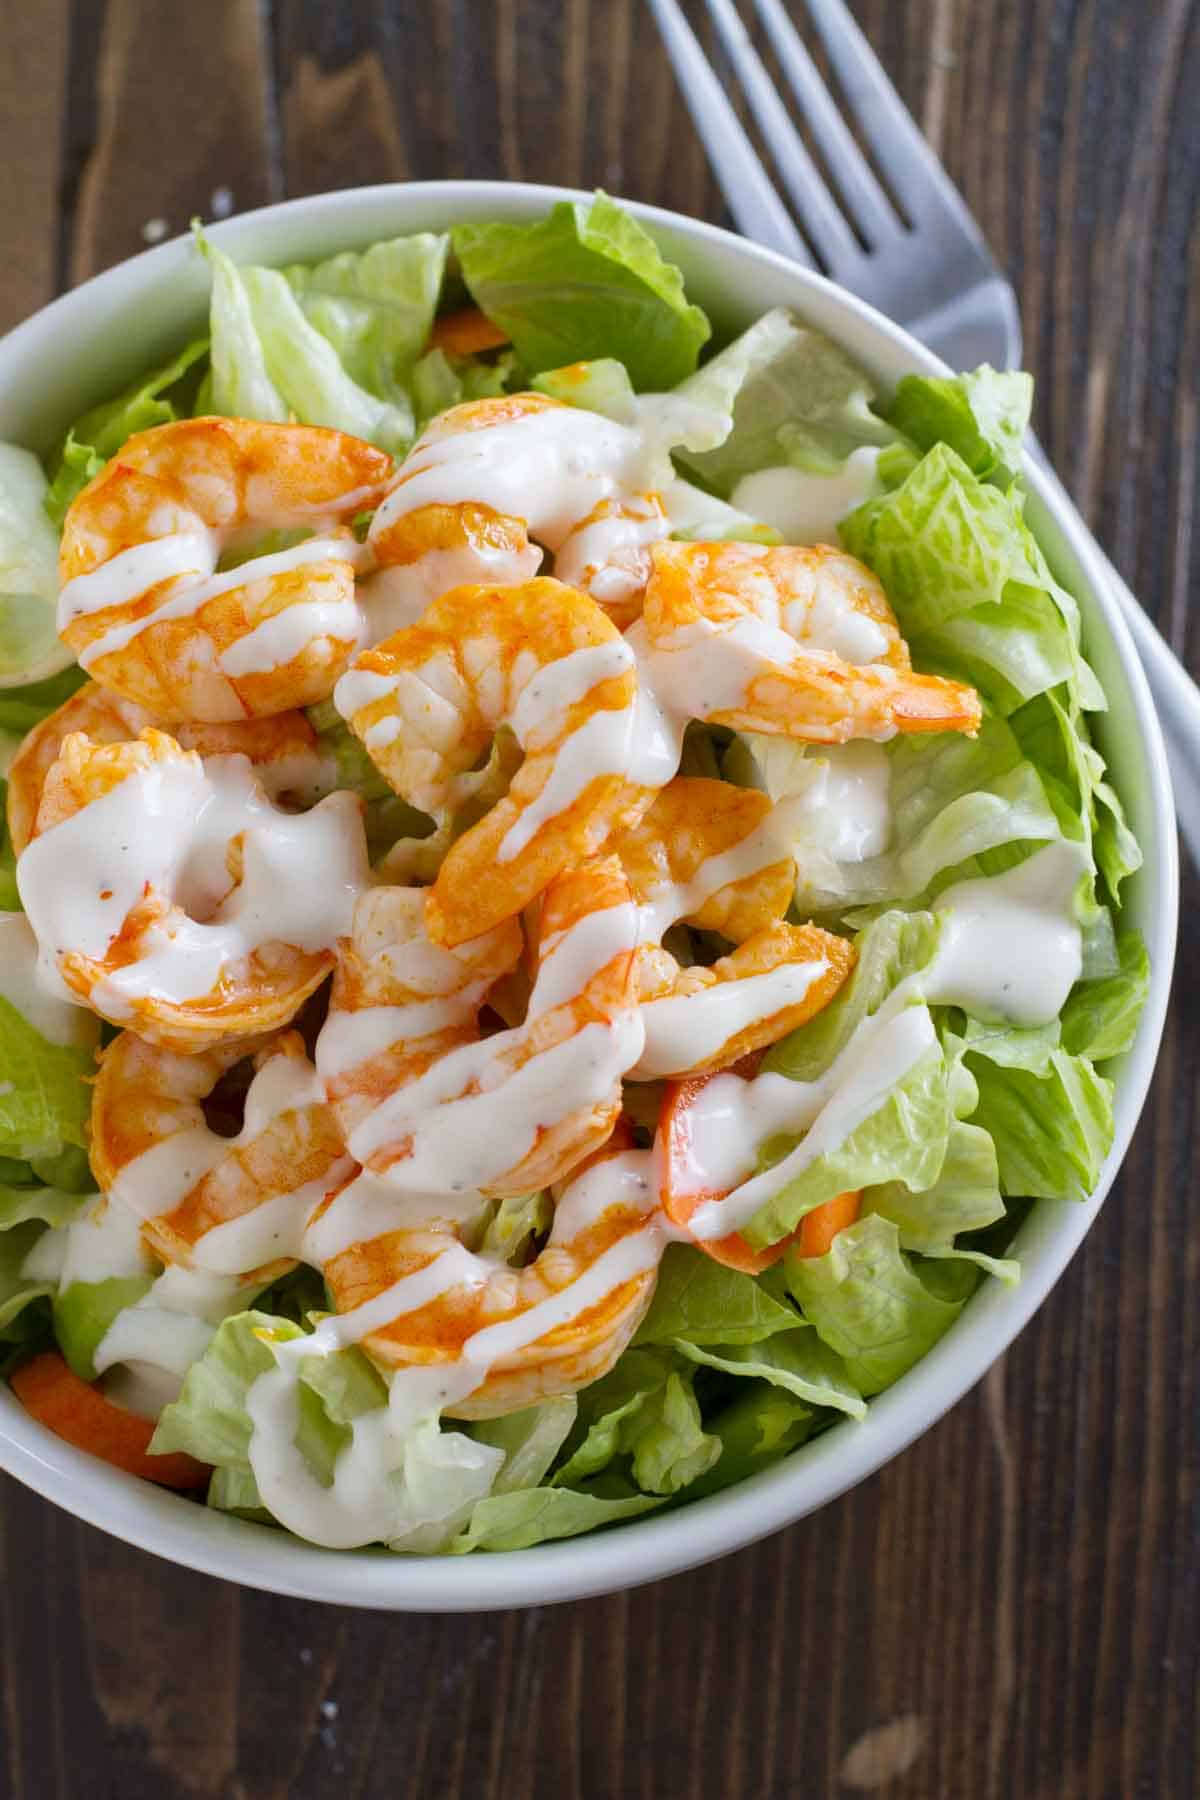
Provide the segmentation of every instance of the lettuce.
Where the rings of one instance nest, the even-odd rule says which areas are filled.
[[[651,1305],[634,1338],[635,1345],[670,1345],[681,1339],[691,1344],[755,1344],[776,1333],[792,1329],[797,1323],[794,1311],[777,1300],[752,1277],[726,1267],[692,1246],[672,1245],[665,1251]]]
[[[885,587],[918,666],[940,668],[972,680],[995,708],[1005,713],[1050,687],[1069,682],[1084,709],[1103,709],[1104,697],[1096,678],[1080,654],[1078,608],[1072,596],[1055,581],[1022,515],[1018,489],[1007,492],[978,478],[951,446],[940,442],[926,453],[899,486],[875,497],[840,522],[840,534],[849,551],[873,569]]]
[[[57,537],[46,515],[47,482],[37,458],[24,449],[0,442],[0,689],[48,676],[72,662],[72,652],[58,640],[56,625],[58,573]]]
[[[1132,1044],[1149,985],[1149,958],[1139,932],[1128,930],[1116,937],[1117,971],[1112,975],[1078,984],[1068,999],[1061,1017],[1061,1037],[1063,1048],[1070,1054],[1086,1056],[1095,1063],[1123,1053]]]
[[[150,1289],[153,1279],[148,1276],[123,1277],[115,1276],[96,1282],[74,1281],[54,1297],[53,1310],[55,1334],[60,1348],[73,1371],[84,1381],[95,1381],[97,1373],[93,1358],[98,1347],[119,1313],[137,1303]]]
[[[1111,1082],[1098,1074],[1088,1059],[1060,1049],[1050,1052],[1041,1071],[995,1060],[980,1051],[969,1051],[965,1060],[979,1087],[979,1103],[972,1120],[990,1134],[997,1154],[1000,1188],[1006,1196],[1085,1200],[1095,1186],[1114,1135]]]
[[[662,1348],[636,1348],[627,1351],[609,1373],[582,1391],[578,1419],[569,1455],[552,1480],[555,1486],[576,1486],[617,1464],[643,1493],[667,1495],[680,1491],[710,1468],[720,1454],[720,1444],[704,1430],[694,1388],[694,1370],[678,1355]]]
[[[847,1375],[865,1397],[880,1392],[916,1363],[954,1322],[978,1280],[978,1270],[961,1263],[917,1263],[901,1250],[897,1225],[873,1212],[839,1232],[827,1254],[806,1259],[789,1250],[784,1261],[789,1288],[823,1341],[842,1358]]]
[[[632,1492],[612,1497],[589,1491],[547,1486],[488,1496],[475,1504],[468,1525],[448,1546],[451,1553],[460,1554],[476,1550],[499,1551],[526,1549],[544,1542],[575,1536],[635,1517],[663,1504],[662,1499]]]
[[[91,409],[72,425],[54,464],[50,488],[44,503],[48,516],[59,530],[72,500],[134,434],[191,414],[195,397],[194,390],[210,346],[207,337],[191,342],[173,359],[141,378],[117,397]]]
[[[689,1500],[723,1489],[771,1466],[804,1442],[827,1414],[821,1415],[787,1388],[765,1380],[743,1379],[734,1398],[706,1421],[706,1429],[721,1442],[721,1454],[713,1467],[690,1486],[687,1496]]]
[[[798,1322],[795,1329],[774,1336],[758,1344],[706,1348],[677,1339],[676,1349],[691,1361],[743,1379],[757,1378],[783,1388],[812,1407],[830,1408],[857,1418],[865,1417],[866,1409],[862,1397],[847,1375],[842,1359],[811,1329]]]
[[[867,374],[841,348],[782,308],[767,313],[675,390],[678,397],[717,408],[731,415],[732,427],[720,446],[700,451],[680,450],[678,459],[716,493],[728,499],[741,478],[773,466],[789,466],[818,476],[836,474],[856,449],[893,442],[897,433],[872,409],[876,394]]]
[[[870,1112],[817,1154],[807,1155],[808,1143],[825,1138],[824,1123],[836,1113],[836,1095],[817,1116],[806,1138],[771,1140],[772,1164],[778,1163],[781,1185],[770,1188],[762,1204],[741,1229],[749,1244],[760,1250],[788,1236],[808,1212],[841,1194],[893,1179],[916,1191],[935,1182],[945,1157],[952,1116],[947,1063],[927,1011],[924,1015],[928,1044],[904,1075],[882,1094]],[[787,1176],[788,1161],[795,1153],[796,1173]]]
[[[362,253],[346,252],[313,266],[291,265],[281,271],[308,322],[330,343],[347,375],[365,391],[402,407],[408,405],[410,372],[428,343],[442,286],[449,240],[443,235],[421,233],[376,243]]]
[[[49,1303],[54,1284],[24,1273],[23,1264],[47,1228],[36,1221],[29,1221],[0,1232],[0,1375],[15,1362],[53,1342]]]
[[[271,420],[289,419],[337,428],[402,455],[415,435],[415,419],[410,390],[412,363],[428,335],[441,278],[444,240],[427,237],[378,245],[360,257],[339,257],[308,271],[239,267],[197,231],[197,241],[212,265],[212,405],[218,413]]]
[[[91,1093],[87,1080],[95,1071],[91,1049],[53,1044],[39,1034],[7,999],[0,997],[0,1154],[25,1160],[56,1155],[67,1145],[86,1146]]]
[[[577,1396],[571,1394],[553,1398],[521,1411],[478,1422],[472,1428],[472,1435],[477,1441],[501,1450],[505,1458],[493,1483],[492,1492],[497,1495],[538,1486],[546,1476],[575,1423],[578,1410]]]
[[[488,317],[504,332],[528,369],[549,369],[602,356],[623,362],[636,390],[673,388],[694,370],[699,350],[711,334],[704,312],[686,301],[680,271],[664,260],[646,229],[606,195],[598,192],[591,201],[563,201],[545,219],[529,224],[496,222],[460,225],[452,233],[453,246],[472,297]]]
[[[1007,484],[1020,470],[1023,440],[1029,423],[1033,397],[1033,376],[1021,371],[998,371],[985,364],[975,370],[953,378],[903,376],[885,413],[892,425],[926,452],[940,442],[952,447],[977,477]]]

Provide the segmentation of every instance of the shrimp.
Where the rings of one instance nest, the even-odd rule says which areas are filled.
[[[324,428],[233,419],[203,418],[164,425],[133,436],[73,502],[65,521],[60,553],[59,631],[93,678],[162,719],[223,722],[287,711],[325,698],[363,637],[364,621],[355,597],[355,570],[364,554],[346,523],[378,500],[393,464],[386,454],[359,440]],[[290,547],[217,574],[221,550],[251,541],[271,529],[315,533]]]
[[[15,852],[19,855],[31,839],[46,777],[68,735],[83,732],[96,744],[127,743],[148,727],[159,728],[162,724],[137,704],[94,683],[87,683],[27,734],[8,769],[7,823]],[[333,788],[332,774],[320,750],[318,735],[303,712],[294,711],[260,719],[213,724],[183,723],[176,727],[175,737],[183,748],[198,751],[202,756],[238,754],[247,755],[268,792],[277,797],[295,801],[316,799]]]
[[[32,838],[17,862],[17,883],[42,956],[71,994],[114,1023],[131,1025],[143,1036],[167,1049],[196,1052],[285,1024],[332,969],[336,939],[347,929],[354,901],[369,877],[360,800],[347,792],[331,795],[307,813],[286,814],[270,803],[243,756],[202,758],[159,731],[146,728],[134,742],[98,745],[81,733],[68,734],[44,782]]]
[[[523,1023],[481,1038],[479,1014],[490,992],[521,960],[523,942],[519,921],[511,917],[469,942],[447,949],[428,930],[428,891],[395,888],[369,890],[356,906],[351,938],[341,945],[328,1015],[316,1046],[316,1063],[352,1153],[366,1168],[400,1189],[457,1194],[472,1188],[493,1197],[520,1195],[555,1181],[609,1136],[621,1109],[621,1079],[640,1054],[642,1041],[634,976],[638,923],[627,880],[612,857],[560,873],[547,889],[540,915],[533,986]]]
[[[766,548],[747,543],[663,543],[651,547],[652,569],[643,614],[654,686],[677,711],[740,730],[779,734],[810,742],[840,743],[856,737],[886,740],[898,732],[977,731],[982,715],[978,693],[962,683],[912,672],[908,651],[881,587],[869,570],[842,551],[827,546]]]
[[[448,409],[433,420],[403,462],[372,524],[368,541],[385,574],[371,581],[382,590],[385,611],[397,595],[412,623],[422,607],[453,586],[470,582],[523,582],[539,572],[542,544],[556,556],[555,577],[592,594],[622,629],[638,615],[649,569],[646,545],[669,534],[671,527],[660,495],[645,491],[647,452],[640,433],[625,425],[539,394],[527,392],[472,401]]]
[[[433,1216],[424,1226],[394,1229],[352,1244],[325,1263],[325,1278],[338,1313],[379,1318],[384,1297],[395,1296],[396,1310],[362,1336],[362,1345],[380,1363],[399,1368],[456,1365],[447,1372],[448,1414],[464,1419],[497,1416],[582,1387],[607,1372],[624,1349],[649,1305],[664,1237],[657,1225],[657,1199],[651,1153],[624,1150],[618,1138],[571,1181],[558,1201],[548,1241],[532,1263],[519,1269],[469,1251],[462,1242],[462,1225]],[[338,1204],[353,1205],[349,1188],[329,1201],[324,1215],[335,1233]],[[400,1296],[410,1280],[411,1303],[405,1307]]]
[[[642,911],[645,938],[657,941],[668,926],[682,919],[739,943],[785,916],[795,887],[795,864],[775,830],[776,809],[765,793],[711,778],[678,776],[658,792],[640,820],[610,841],[610,849],[621,861]]]
[[[554,568],[555,577],[590,594],[622,632],[641,617],[646,588],[651,572],[650,545],[669,537],[672,529],[659,494],[653,492],[621,498],[604,499],[574,527],[557,551]]]
[[[506,795],[452,844],[431,889],[427,915],[430,935],[451,947],[481,936],[527,905],[564,869],[598,851],[613,828],[631,821],[652,796],[629,780],[636,745],[638,688],[633,651],[592,600],[548,577],[510,588],[460,587],[434,601],[420,622],[361,654],[335,689],[335,704],[391,785],[410,803],[436,816],[454,810],[468,788],[463,783],[501,725],[509,725],[526,756]]]
[[[102,1053],[91,1114],[91,1160],[96,1181],[111,1203],[126,1206],[142,1219],[142,1238],[164,1263],[269,1281],[298,1261],[303,1227],[327,1194],[343,1186],[356,1171],[299,1034],[293,1030],[183,1056],[164,1051],[125,1030]],[[208,1125],[202,1105],[224,1075],[248,1058],[255,1073],[245,1096],[243,1123],[237,1137],[221,1136]]]
[[[774,1042],[810,1019],[834,998],[853,968],[856,953],[849,942],[810,923],[799,927],[777,922],[753,934],[729,954],[708,967],[682,968],[666,950],[646,948],[639,957],[640,1018],[645,1031],[645,1049],[630,1075],[637,1081],[696,1074],[730,1065],[752,1051]]]

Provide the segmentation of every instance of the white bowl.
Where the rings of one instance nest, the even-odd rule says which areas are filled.
[[[1154,1068],[1170,986],[1177,917],[1177,852],[1171,790],[1159,726],[1132,644],[1085,531],[1052,498],[1036,469],[1028,468],[1031,522],[1055,572],[1082,602],[1087,649],[1109,696],[1110,710],[1098,733],[1147,861],[1128,885],[1128,918],[1144,932],[1152,965],[1151,989],[1136,1041],[1117,1071],[1116,1138],[1095,1195],[1084,1205],[1039,1202],[1015,1242],[1025,1272],[1015,1291],[990,1281],[978,1292],[951,1331],[918,1365],[872,1404],[865,1423],[842,1423],[771,1469],[711,1498],[589,1537],[517,1552],[456,1558],[393,1556],[381,1551],[333,1552],[193,1504],[105,1466],[68,1446],[28,1416],[0,1383],[0,1467],[91,1524],[187,1566],[264,1589],[331,1602],[404,1611],[464,1611],[553,1602],[617,1590],[673,1573],[746,1545],[815,1510],[876,1470],[926,1429],[984,1374],[1038,1307],[1087,1232],[1127,1150]],[[45,451],[70,420],[172,351],[204,325],[208,272],[186,239],[141,254],[60,299],[0,342],[0,436]],[[888,389],[906,372],[946,373],[936,358],[876,311],[819,277],[722,230],[649,207],[633,206],[721,330],[738,330],[771,306],[786,304],[843,344]],[[289,202],[210,227],[211,237],[237,259],[271,264],[313,260],[387,236],[479,218],[529,219],[573,193],[539,186],[466,181],[373,187]]]

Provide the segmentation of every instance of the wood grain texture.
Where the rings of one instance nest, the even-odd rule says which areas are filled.
[[[0,1792],[17,1800],[332,1800],[333,1795],[556,1800],[809,1800],[866,1793],[904,1800],[1181,1800],[1196,1792],[1200,1573],[1200,1239],[1193,1224],[1200,1038],[1200,942],[1185,929],[1161,1068],[1123,1176],[1085,1245],[1043,1310],[987,1381],[903,1457],[823,1514],[710,1568],[634,1593],[581,1605],[470,1618],[380,1617],[241,1592],[105,1540],[6,1480],[0,1490]],[[14,230],[24,252],[0,269],[0,319],[10,323],[65,281],[137,250],[148,218],[179,228],[227,185],[237,205],[356,182],[469,174],[581,183],[718,219],[723,209],[640,0],[209,1],[203,8],[79,0],[30,15],[6,5],[0,116],[18,150]],[[1043,439],[1106,545],[1194,671],[1200,670],[1197,426],[1200,265],[1200,9],[1186,0],[862,0],[855,10],[1019,287]],[[1184,919],[1194,918],[1200,889],[1188,876]]]

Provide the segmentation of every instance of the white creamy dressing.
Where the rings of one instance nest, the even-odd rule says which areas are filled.
[[[363,565],[367,552],[351,536],[315,536],[285,550],[250,559],[231,570],[216,573],[221,551],[232,534],[195,528],[158,537],[116,554],[95,570],[71,579],[60,592],[58,618],[60,631],[75,618],[114,607],[129,606],[150,589],[168,581],[159,604],[145,615],[116,622],[80,654],[81,665],[89,670],[104,656],[121,651],[152,624],[194,616],[204,604],[218,596],[313,564],[348,563],[353,569]],[[351,599],[332,602],[303,602],[305,636],[288,616],[300,607],[288,607],[264,621],[221,655],[220,667],[231,676],[272,669],[286,663],[317,638],[359,641],[363,632],[363,615]]]
[[[748,474],[738,482],[731,497],[732,505],[778,530],[790,544],[838,543],[837,527],[844,517],[880,490],[877,470],[878,448],[863,445],[852,452],[840,469],[828,475],[806,472],[790,466],[771,467]]]
[[[49,1042],[65,1047],[90,1049],[99,1042],[100,1023],[95,1014],[64,999],[61,984],[56,977],[48,984],[39,966],[38,941],[25,913],[0,913],[0,997],[9,1002],[33,1029]]]
[[[102,1195],[97,1195],[80,1215],[63,1229],[64,1253],[57,1277],[62,1291],[76,1282],[97,1283],[113,1278],[133,1278],[152,1274],[156,1266],[143,1241],[140,1218]]]
[[[924,991],[934,1003],[955,1004],[979,1018],[1027,1028],[1045,1024],[1057,1017],[1082,969],[1082,932],[1073,910],[1074,895],[1089,866],[1084,845],[1061,839],[1047,845],[1002,876],[961,882],[945,890],[936,903],[936,910],[945,916],[938,953]]]
[[[151,890],[174,903],[170,914],[147,932],[144,955],[107,975],[97,989],[97,1004],[112,1016],[125,1017],[131,1002],[148,994],[178,1005],[208,993],[227,970],[267,944],[285,944],[310,952],[329,948],[348,931],[354,900],[368,882],[368,867],[359,801],[352,793],[334,793],[305,814],[284,813],[268,800],[245,756],[155,762],[33,840],[17,861],[20,896],[40,944],[42,967],[54,970],[58,956],[72,951],[102,961],[130,912]],[[226,863],[230,842],[242,839],[243,876],[234,887]]]
[[[768,972],[722,981],[689,994],[667,996],[642,1002],[639,1011],[645,1031],[645,1048],[631,1074],[632,1079],[647,1080],[682,1074],[716,1055],[730,1039],[758,1021],[768,1019],[803,1000],[815,982],[826,972],[828,965],[821,960],[805,963],[783,963]]]

